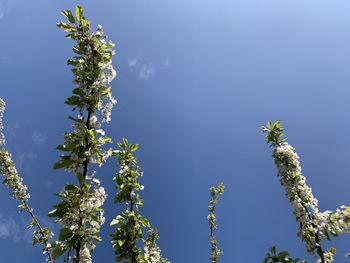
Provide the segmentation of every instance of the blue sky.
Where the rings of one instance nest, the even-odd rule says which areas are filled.
[[[175,1],[161,0],[110,0],[88,1],[0,0],[0,31],[2,35],[0,43],[0,96],[7,101],[5,120],[7,144],[32,195],[31,202],[40,218],[50,224],[45,215],[58,200],[51,195],[73,178],[63,172],[50,169],[60,154],[53,149],[62,141],[61,134],[71,128],[67,119],[70,109],[63,104],[72,89],[72,76],[65,60],[72,56],[71,43],[54,25],[61,19],[59,12],[80,3],[85,7],[87,16],[95,26],[101,23],[109,36],[116,44],[117,54],[113,62],[119,76],[113,81],[113,92],[118,101],[112,119],[106,130],[116,141],[125,136],[132,142],[140,144],[139,159],[144,172],[142,182],[145,186],[143,212],[160,231],[160,245],[164,256],[178,263],[209,262],[208,228],[206,218],[210,186],[224,181],[226,191],[218,207],[218,238],[224,254],[220,262],[237,262],[250,263],[261,262],[268,247],[275,244],[281,249],[288,249],[295,257],[308,258],[303,245],[296,235],[296,223],[277,177],[270,151],[259,128],[270,119],[283,121],[290,143],[295,146],[301,158],[304,175],[318,200],[321,210],[334,210],[342,204],[350,204],[350,150],[350,111],[350,1],[298,0],[179,0]],[[17,213],[15,202],[10,199],[4,186],[0,192],[0,230],[1,262],[43,262],[39,247],[31,248],[30,233],[22,231],[28,219],[26,215]],[[120,210],[111,202],[114,191],[111,181],[117,168],[114,160],[98,172],[110,198],[105,207],[108,221]],[[104,241],[94,252],[94,262],[113,262],[114,255],[109,242],[109,227],[106,223],[103,232]],[[332,243],[338,247],[336,262],[347,262],[343,255],[350,250],[350,238],[344,235]]]

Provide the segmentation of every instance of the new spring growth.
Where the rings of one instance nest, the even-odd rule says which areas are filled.
[[[218,261],[218,256],[222,254],[222,252],[218,247],[218,243],[216,238],[215,231],[217,229],[216,218],[215,212],[217,203],[218,203],[219,199],[224,192],[224,185],[225,184],[221,183],[216,187],[211,187],[210,190],[211,198],[208,209],[209,213],[207,218],[210,228],[210,236],[211,250],[211,254],[210,258],[212,263],[217,263]]]
[[[140,214],[140,209],[143,205],[143,201],[140,197],[139,192],[145,188],[138,181],[139,177],[142,176],[142,172],[134,153],[138,148],[138,144],[131,144],[124,138],[118,145],[120,150],[113,152],[118,157],[119,169],[113,180],[116,184],[117,194],[113,202],[125,205],[125,211],[117,216],[109,225],[118,227],[111,235],[112,239],[112,245],[115,251],[117,261],[125,263],[170,263],[166,259],[162,258],[159,247],[157,246],[156,242],[159,237],[158,232],[152,228],[148,220]],[[144,238],[145,230],[149,233],[147,239]],[[143,249],[137,245],[143,244]]]
[[[115,251],[117,261],[134,263],[139,262],[142,258],[142,251],[137,245],[143,238],[144,228],[149,228],[150,225],[147,219],[140,214],[140,209],[143,205],[143,201],[140,197],[139,192],[145,188],[138,181],[139,177],[143,174],[133,153],[138,149],[138,144],[130,144],[127,139],[123,138],[123,141],[118,143],[120,150],[113,153],[118,156],[119,170],[113,180],[116,184],[117,194],[113,202],[125,205],[125,211],[117,216],[109,225],[118,227],[111,235],[112,239],[112,245]]]
[[[3,118],[5,107],[5,101],[0,98],[0,148],[3,144],[4,146],[5,140],[3,132]]]
[[[289,252],[285,251],[284,251],[277,253],[276,248],[275,246],[274,246],[270,248],[268,253],[266,255],[262,263],[307,263],[307,261],[296,258],[295,259],[290,257]]]
[[[114,44],[110,41],[106,41],[102,26],[99,25],[95,31],[90,31],[90,22],[85,18],[82,6],[76,6],[75,17],[70,10],[63,11],[62,15],[66,17],[67,22],[61,22],[56,25],[69,34],[65,36],[77,42],[73,48],[75,56],[67,61],[68,65],[72,66],[74,88],[70,97],[66,100],[66,104],[73,107],[73,111],[77,111],[77,116],[70,116],[69,119],[73,121],[72,127],[73,131],[63,134],[64,143],[56,148],[63,152],[58,162],[54,164],[54,169],[64,169],[74,174],[77,179],[77,185],[66,185],[62,191],[57,195],[61,200],[48,215],[54,217],[56,222],[61,225],[58,241],[52,244],[55,259],[67,252],[65,257],[68,261],[72,258],[75,263],[81,262],[88,263],[92,261],[90,253],[101,239],[98,235],[101,227],[105,220],[102,206],[107,197],[105,191],[91,166],[95,164],[101,166],[112,154],[112,148],[104,149],[105,143],[111,143],[111,138],[105,136],[105,131],[101,128],[102,123],[111,121],[111,110],[116,101],[112,95],[110,83],[117,74],[112,66],[112,60]],[[74,250],[76,255],[71,255]]]
[[[299,228],[298,235],[305,243],[308,252],[316,258],[318,262],[325,263],[332,262],[335,249],[331,248],[326,251],[323,250],[321,244],[322,239],[329,238],[328,231],[328,218],[324,218],[319,212],[318,207],[318,201],[314,196],[311,189],[306,183],[306,178],[302,175],[299,157],[292,146],[287,143],[286,139],[282,139],[283,135],[283,129],[280,121],[273,123],[269,121],[267,127],[262,127],[262,131],[266,134],[266,141],[273,149],[273,158],[274,158],[281,184],[284,188],[287,197],[292,206],[295,217]]]
[[[36,228],[33,232],[33,244],[41,244],[43,247],[43,251],[47,256],[47,262],[54,263],[51,254],[51,248],[48,242],[53,236],[52,232],[47,228],[42,227],[37,219],[34,214],[33,209],[29,206],[28,201],[30,196],[27,190],[27,186],[23,183],[23,179],[19,174],[13,161],[10,153],[6,150],[4,146],[5,142],[5,137],[3,133],[3,121],[2,123],[5,107],[5,103],[0,97],[0,175],[4,177],[3,183],[11,190],[11,194],[14,199],[22,203],[17,207],[22,211],[28,212],[32,219],[27,228]]]
[[[162,258],[161,253],[161,251],[157,244],[157,239],[158,241],[159,237],[157,230],[151,227],[148,231],[148,236],[146,240],[144,242],[144,259],[139,263],[171,263],[166,259]]]
[[[0,172],[4,178],[3,183],[11,190],[11,194],[14,199],[20,201],[26,201],[31,197],[27,192],[27,186],[23,184],[23,180],[18,173],[12,158],[11,154],[4,148],[5,138],[3,132],[3,122],[2,122],[5,109],[5,103],[0,97]]]

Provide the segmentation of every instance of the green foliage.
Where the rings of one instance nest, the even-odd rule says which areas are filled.
[[[307,263],[307,261],[299,259],[298,258],[294,259],[290,257],[289,252],[285,251],[280,252],[277,254],[275,245],[274,246],[270,248],[263,261],[263,263]]]
[[[160,254],[160,250],[157,244],[157,240],[159,239],[158,231],[154,228],[149,228],[148,232],[148,236],[146,240],[145,240],[143,244],[144,246],[144,252],[143,259],[139,262],[142,263],[171,263],[166,259],[162,258]]]
[[[119,214],[109,225],[114,226],[118,228],[111,234],[112,240],[112,245],[117,256],[116,259],[119,262],[127,262],[134,263],[139,262],[142,257],[142,251],[137,245],[137,241],[143,241],[143,234],[144,228],[149,228],[150,226],[149,221],[138,212],[143,205],[143,201],[138,192],[144,188],[137,180],[143,174],[133,153],[137,150],[138,146],[137,144],[129,144],[127,140],[124,137],[122,142],[118,143],[120,150],[114,152],[114,155],[118,156],[119,170],[117,174],[112,180],[116,183],[117,193],[114,200],[115,203],[125,203],[126,209],[123,213]]]
[[[266,135],[265,139],[268,144],[271,143],[271,147],[276,147],[288,139],[284,138],[281,138],[285,135],[283,134],[284,128],[282,128],[282,124],[279,120],[273,123],[270,121],[268,121],[267,126],[262,126],[261,129]]]
[[[138,144],[130,144],[127,139],[123,138],[122,142],[118,143],[120,150],[114,151],[114,155],[118,157],[119,170],[113,180],[116,184],[117,193],[114,200],[114,203],[125,204],[126,210],[115,217],[109,225],[116,227],[116,230],[111,234],[112,240],[112,245],[117,256],[116,259],[118,262],[129,263],[146,263],[150,262],[163,263],[169,263],[160,256],[160,250],[156,244],[156,241],[159,237],[157,231],[152,228],[148,220],[140,214],[140,209],[143,205],[143,201],[140,197],[139,193],[144,187],[138,181],[139,177],[143,174],[134,155],[138,148]],[[145,230],[148,230],[148,238],[144,239]],[[138,245],[143,244],[143,249],[144,250]]]
[[[212,263],[217,263],[218,261],[218,257],[223,253],[218,247],[218,243],[215,234],[215,229],[217,229],[216,218],[215,212],[217,203],[218,203],[219,199],[224,192],[224,188],[225,188],[223,183],[221,183],[216,187],[211,187],[210,190],[211,198],[208,209],[209,212],[208,217],[208,221],[210,228],[210,236],[211,250],[211,254],[210,258]]]
[[[111,63],[114,44],[106,41],[106,37],[101,26],[95,31],[90,31],[90,22],[85,18],[82,6],[76,6],[75,15],[69,10],[62,11],[62,15],[67,18],[67,22],[61,22],[56,25],[69,34],[65,36],[75,41],[73,49],[75,56],[67,61],[68,65],[72,66],[75,87],[72,91],[72,95],[64,102],[73,107],[73,111],[78,110],[78,117],[69,117],[73,122],[73,131],[64,135],[64,142],[55,149],[63,152],[59,161],[54,164],[53,169],[64,169],[74,174],[77,179],[77,185],[66,185],[60,193],[56,194],[61,200],[48,215],[62,226],[59,236],[59,240],[51,245],[55,247],[55,258],[67,252],[65,258],[67,262],[72,258],[74,263],[90,261],[90,252],[95,248],[95,244],[102,239],[97,235],[104,220],[102,206],[106,198],[105,190],[100,185],[100,181],[95,178],[95,172],[91,169],[93,164],[102,165],[112,154],[112,149],[104,150],[105,143],[111,143],[111,138],[107,137],[101,127],[101,122],[109,122],[112,107],[116,102],[112,96],[109,84],[116,75]],[[71,256],[72,251],[76,251],[75,255]]]

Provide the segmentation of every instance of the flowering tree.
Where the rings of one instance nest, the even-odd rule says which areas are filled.
[[[299,157],[294,148],[288,144],[286,138],[284,138],[283,129],[279,120],[274,123],[268,122],[267,126],[262,127],[262,131],[266,134],[266,141],[273,149],[273,158],[274,158],[281,184],[284,188],[287,198],[291,204],[293,209],[293,213],[295,217],[299,228],[298,235],[306,245],[307,252],[314,257],[317,262],[326,263],[333,262],[333,257],[337,249],[332,247],[325,250],[322,245],[322,241],[326,239],[330,240],[331,236],[336,237],[337,235],[350,232],[350,207],[342,206],[334,212],[328,211],[320,212],[318,208],[318,200],[313,196],[311,188],[307,185],[305,177],[302,175]],[[283,261],[269,261],[272,262],[285,262]],[[275,255],[275,250],[272,251]]]
[[[170,263],[162,255],[157,243],[159,237],[158,232],[141,213],[143,203],[140,194],[144,187],[138,182],[142,172],[134,155],[138,148],[138,144],[131,144],[125,138],[118,145],[118,149],[113,149],[111,138],[105,135],[102,124],[111,122],[111,110],[116,103],[110,84],[116,75],[112,62],[114,44],[107,39],[100,24],[95,31],[91,30],[90,22],[85,18],[82,6],[77,6],[73,15],[69,9],[61,13],[68,21],[58,23],[58,27],[67,33],[66,37],[76,42],[73,48],[75,56],[67,61],[74,75],[74,87],[71,95],[65,102],[77,114],[68,117],[72,122],[72,130],[64,134],[62,144],[56,147],[62,154],[52,168],[63,169],[74,178],[75,183],[65,185],[60,193],[56,194],[59,199],[48,214],[60,227],[57,240],[53,240],[53,232],[39,222],[29,201],[30,197],[28,190],[16,168],[11,155],[6,148],[2,120],[6,103],[0,98],[0,173],[3,177],[3,183],[10,189],[12,197],[19,202],[19,210],[28,213],[31,219],[27,226],[34,229],[33,244],[40,244],[47,261],[51,263],[60,258],[66,263],[92,263],[91,253],[102,239],[98,234],[105,221],[103,207],[107,196],[96,171],[111,157],[117,157],[119,168],[113,180],[117,191],[114,202],[124,206],[125,210],[114,218],[110,224],[115,229],[110,235],[112,239],[112,246],[116,255],[116,261],[126,263]],[[332,247],[325,249],[322,242],[338,235],[350,232],[350,207],[342,206],[334,212],[329,211],[319,212],[318,203],[301,172],[299,157],[294,149],[284,137],[280,120],[274,123],[270,122],[262,130],[266,135],[266,142],[271,146],[280,181],[291,204],[298,226],[298,235],[306,245],[306,250],[319,263],[332,263],[336,249]],[[217,263],[221,251],[218,247],[215,231],[217,227],[215,211],[219,199],[224,191],[224,185],[220,184],[216,187],[210,188],[211,199],[209,205],[208,223],[210,228],[211,262]],[[290,262],[299,263],[307,261],[292,258],[287,251],[277,252],[275,247],[271,247],[262,263]]]
[[[104,150],[104,145],[111,142],[111,138],[107,137],[102,128],[102,123],[111,121],[111,109],[116,102],[111,93],[110,83],[117,74],[112,66],[113,43],[107,42],[101,26],[95,31],[90,32],[90,22],[84,18],[82,7],[78,6],[74,15],[68,10],[61,13],[68,19],[67,23],[61,22],[57,25],[69,34],[65,37],[75,40],[77,44],[72,48],[76,56],[68,60],[68,64],[72,66],[72,71],[74,75],[74,82],[76,86],[73,90],[73,95],[67,99],[65,103],[73,107],[73,111],[77,111],[77,116],[68,118],[73,121],[72,127],[73,131],[64,134],[64,142],[56,148],[65,153],[60,156],[59,161],[54,165],[54,169],[64,169],[74,175],[78,182],[74,185],[66,185],[58,195],[61,200],[48,215],[61,225],[58,242],[53,243],[53,255],[56,259],[65,252],[65,259],[68,263],[72,259],[74,263],[83,262],[91,262],[90,251],[93,251],[96,245],[101,239],[98,235],[101,225],[105,222],[102,206],[106,199],[105,191],[100,182],[95,175],[95,165],[101,166],[112,154],[112,149]]]
[[[28,212],[32,219],[28,226],[34,228],[33,244],[41,244],[44,252],[47,256],[47,261],[51,263],[63,255],[63,262],[84,263],[92,262],[91,253],[102,239],[98,234],[105,220],[102,207],[107,197],[105,191],[96,175],[96,168],[101,166],[113,155],[119,157],[119,171],[114,179],[116,183],[118,192],[115,199],[116,203],[125,203],[128,209],[112,221],[111,225],[118,225],[117,230],[111,234],[113,247],[118,255],[117,261],[136,263],[168,263],[160,255],[160,250],[156,243],[159,237],[157,232],[139,212],[139,208],[144,205],[137,192],[144,188],[136,181],[142,173],[133,154],[138,146],[134,144],[129,144],[125,138],[119,145],[120,151],[105,147],[106,144],[112,142],[111,138],[106,136],[101,124],[111,122],[111,110],[116,101],[112,95],[110,84],[116,74],[112,64],[113,49],[114,45],[111,41],[107,42],[102,27],[98,26],[96,31],[90,31],[90,22],[84,17],[82,6],[77,6],[74,14],[69,10],[61,12],[69,21],[56,24],[67,33],[66,37],[75,41],[73,49],[75,56],[67,61],[72,67],[75,86],[70,97],[66,100],[66,104],[73,107],[77,115],[68,117],[73,122],[72,131],[64,133],[64,142],[56,148],[63,152],[52,168],[57,169],[62,169],[76,177],[76,184],[65,185],[62,191],[56,195],[60,199],[48,216],[54,218],[61,228],[58,236],[58,240],[52,241],[53,234],[47,227],[42,227],[29,204],[30,196],[24,183],[16,169],[10,153],[5,149],[5,140],[2,120],[5,107],[5,102],[0,98],[0,173],[4,178],[3,182],[11,191],[13,198],[20,202],[19,209]],[[137,240],[142,241],[142,249],[137,247]],[[142,236],[147,229],[147,237]]]

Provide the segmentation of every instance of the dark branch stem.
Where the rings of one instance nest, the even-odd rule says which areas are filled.
[[[33,220],[34,220],[35,224],[37,227],[43,238],[45,235],[44,231],[43,229],[33,212],[33,209],[28,205],[27,201],[22,201],[22,202],[26,208],[26,212],[27,210],[28,212]],[[50,263],[54,263],[54,261],[51,254],[47,249],[48,243],[46,239],[44,239],[44,243],[45,247],[44,249],[48,254],[49,261]]]
[[[80,192],[82,195],[83,191],[83,186],[84,188],[86,178],[88,174],[89,158],[86,158],[83,165],[83,176],[84,180],[80,186]],[[80,253],[82,241],[81,237],[80,236],[77,242],[76,253],[76,257],[75,259],[76,263],[79,263]],[[89,107],[88,112],[88,114],[87,119],[85,124],[88,129],[90,128],[90,119],[92,112],[92,111]],[[82,219],[80,216],[80,220],[79,225],[82,226]],[[88,148],[90,147],[88,139],[87,140],[87,144]],[[80,208],[79,210],[79,216],[81,213]]]
[[[38,220],[34,214],[33,211],[33,209],[28,205],[27,200],[22,200],[22,204],[24,205],[25,209],[25,211],[27,211],[33,220],[43,238],[45,235],[44,231]],[[47,249],[48,243],[44,238],[44,243],[45,247],[46,248],[42,249],[48,253],[49,263],[54,263],[54,261],[50,252]],[[4,162],[3,164],[8,171],[10,167]]]
[[[132,196],[133,191],[131,188],[130,191],[131,189],[130,194],[130,210],[128,211],[133,212],[134,210],[134,203],[133,194]],[[132,250],[131,257],[131,263],[136,263],[136,259],[133,251]]]

